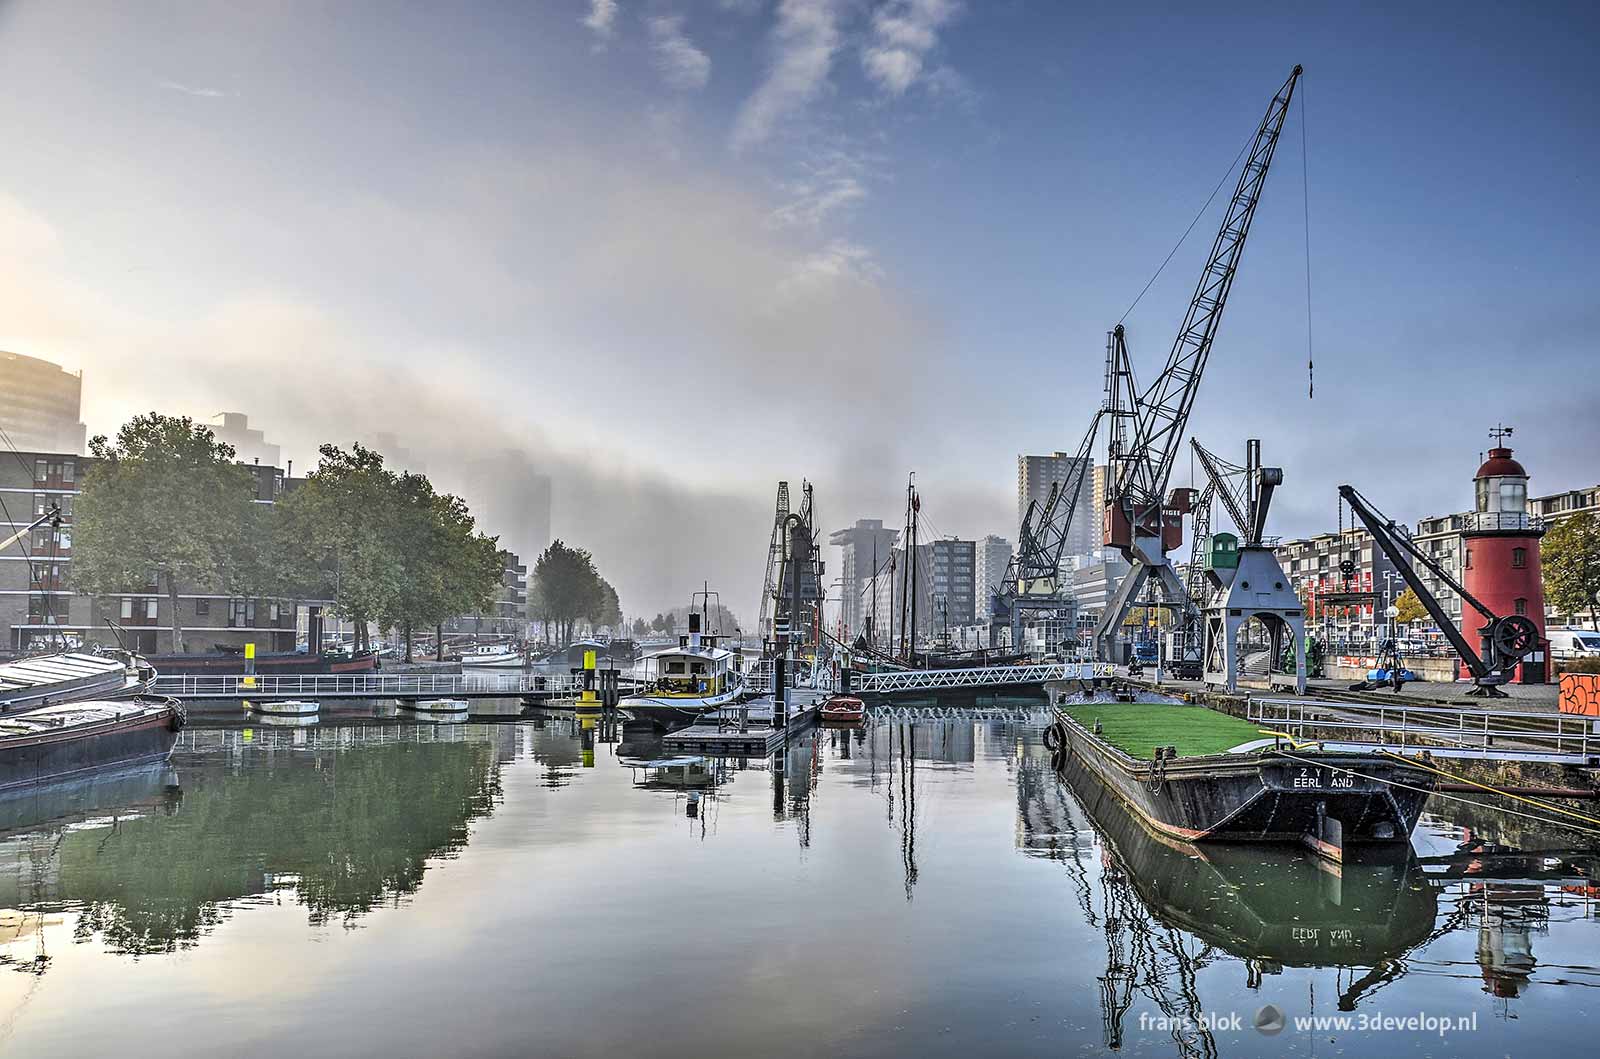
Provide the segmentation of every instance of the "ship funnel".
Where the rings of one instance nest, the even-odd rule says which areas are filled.
[[[691,612],[688,617],[689,627],[689,645],[691,649],[698,650],[701,646],[701,614]]]

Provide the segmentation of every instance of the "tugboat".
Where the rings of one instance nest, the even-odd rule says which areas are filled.
[[[649,654],[644,659],[644,687],[640,693],[620,700],[618,707],[635,719],[666,727],[691,722],[703,714],[734,702],[743,692],[742,682],[734,667],[736,653],[718,645],[722,631],[702,632],[707,616],[721,613],[720,603],[711,608],[716,593],[703,591],[693,594],[688,620],[690,632],[680,638],[679,645]]]
[[[1393,757],[1361,752],[1330,752],[1277,735],[1231,743],[1254,727],[1199,706],[1162,703],[1091,703],[1058,707],[1044,737],[1056,768],[1089,803],[1115,798],[1156,834],[1186,842],[1237,842],[1300,843],[1332,861],[1343,860],[1345,844],[1396,845],[1406,843],[1434,786],[1435,774]],[[1140,743],[1152,730],[1175,743],[1147,748]],[[1128,749],[1152,751],[1147,758],[1135,757]],[[1224,722],[1236,722],[1238,729],[1226,730]],[[1188,744],[1180,756],[1178,742]]]

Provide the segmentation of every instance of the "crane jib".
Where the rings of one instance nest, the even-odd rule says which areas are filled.
[[[1164,369],[1139,397],[1133,439],[1125,455],[1117,463],[1114,491],[1123,502],[1114,506],[1130,511],[1159,507],[1238,265],[1301,68],[1297,65],[1275,96],[1257,130],[1236,187]],[[1131,544],[1133,525],[1122,524],[1112,540],[1113,527],[1108,525],[1108,543],[1125,547]]]

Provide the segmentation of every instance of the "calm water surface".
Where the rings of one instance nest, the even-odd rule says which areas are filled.
[[[184,732],[171,766],[0,805],[0,1048],[13,1055],[821,1055],[1101,1053],[1108,1045],[1136,1055],[1508,1055],[1588,1048],[1599,1027],[1600,933],[1590,857],[1568,835],[1525,831],[1494,815],[1439,801],[1416,835],[1417,856],[1350,865],[1337,875],[1298,854],[1217,848],[1203,859],[1153,840],[1124,818],[1092,819],[1050,769],[1037,720],[936,720],[922,714],[855,731],[818,731],[774,761],[714,761],[663,770],[629,766],[661,755],[652,736],[566,716],[514,723],[432,726],[350,719],[308,727],[201,727]],[[1456,1033],[1296,1027],[1293,1018],[1308,1015],[1467,1018]],[[1255,1012],[1270,1002],[1292,1022],[1273,1037],[1252,1028]],[[1548,851],[1528,858],[1459,850],[1463,842]]]

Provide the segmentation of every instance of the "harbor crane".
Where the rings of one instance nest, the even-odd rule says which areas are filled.
[[[1354,487],[1347,484],[1339,487],[1339,495],[1364,525],[1471,672],[1475,687],[1466,694],[1485,697],[1506,697],[1498,686],[1508,682],[1515,667],[1539,646],[1540,632],[1533,620],[1523,615],[1497,615],[1479,600],[1435,560],[1411,541],[1408,534],[1394,521],[1377,510]],[[1480,643],[1475,651],[1412,564],[1414,559],[1457,593],[1465,605],[1477,611],[1486,621],[1479,629]]]
[[[1110,332],[1107,376],[1110,406],[1096,414],[1113,417],[1105,498],[1104,543],[1127,558],[1131,568],[1107,604],[1095,632],[1097,654],[1101,659],[1116,660],[1122,623],[1152,576],[1156,578],[1167,605],[1189,608],[1187,593],[1168,560],[1168,552],[1182,544],[1182,517],[1193,505],[1194,489],[1180,489],[1167,496],[1167,486],[1269,168],[1302,67],[1297,65],[1273,98],[1248,150],[1238,182],[1163,371],[1146,390],[1137,389],[1122,324]]]
[[[1017,550],[1008,565],[1004,581],[991,600],[991,630],[1009,627],[1012,651],[1021,649],[1024,614],[1076,615],[1076,598],[1060,581],[1059,568],[1065,544],[1092,460],[1091,454],[1105,410],[1095,413],[1074,457],[1065,480],[1053,483],[1044,503],[1030,501],[1019,529]],[[992,632],[991,645],[996,641]]]

